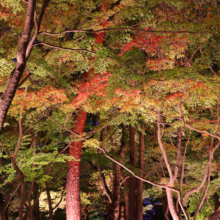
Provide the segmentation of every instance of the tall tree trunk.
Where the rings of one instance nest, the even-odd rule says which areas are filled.
[[[38,197],[37,194],[38,190],[38,186],[37,183],[34,183],[33,196],[35,202],[37,198],[37,201],[38,199],[37,203],[34,208],[34,215],[36,216],[37,220],[41,220],[40,214],[39,203]]]
[[[143,220],[143,200],[142,195],[143,185],[143,181],[139,180],[137,180],[137,219],[139,220]],[[141,131],[139,134],[139,164],[140,176],[143,177],[144,158],[144,135]],[[142,127],[143,129],[143,126]]]
[[[135,192],[136,188],[136,178],[134,177],[130,177],[129,180],[129,220],[136,220],[135,214],[136,208],[136,196]],[[129,128],[130,143],[129,141],[130,149],[130,162],[132,166],[135,166],[135,132],[136,134],[135,128],[130,125]]]
[[[120,211],[119,220],[125,220],[125,214],[124,216],[125,209],[124,211],[125,207],[122,203],[120,206]]]
[[[120,204],[120,167],[121,169],[120,165],[116,164],[114,164],[113,182],[112,197],[112,203],[109,212],[109,219],[112,220],[118,220],[119,216]]]
[[[20,200],[19,215],[19,220],[23,220],[23,211],[25,200],[25,182],[22,182],[21,185],[21,196]]]
[[[114,166],[113,183],[112,198],[112,202],[111,207],[109,212],[109,216],[111,220],[117,220],[119,219],[120,211],[120,188],[121,188],[120,184],[121,170],[121,166],[115,163]],[[120,149],[118,153],[119,154],[121,158],[120,158],[119,162],[122,162],[122,157],[123,159],[126,151],[126,128],[122,123],[122,134],[121,145]]]
[[[98,169],[99,173],[102,186],[104,192],[108,199],[111,204],[112,202],[111,193],[106,183],[105,177],[103,173],[102,172],[102,167],[100,166],[98,166]],[[104,141],[105,135],[105,131],[106,130],[102,129],[100,137],[100,142]],[[100,149],[96,152],[99,154],[103,153],[102,152]]]
[[[49,220],[53,220],[53,211],[51,198],[50,193],[48,186],[46,186],[46,190],[48,203],[49,209]]]
[[[66,214],[67,220],[80,220],[81,218],[80,189],[80,163],[81,157],[82,141],[72,142],[70,149],[69,150],[69,155],[74,157],[77,161],[73,160],[69,161],[68,164],[67,182],[66,185]],[[82,134],[84,130],[85,123],[87,115],[87,111],[86,113],[83,109],[79,110],[78,114],[75,118],[74,127],[73,125],[72,131],[78,134]]]
[[[129,179],[127,179],[126,181],[125,179],[124,186],[124,193],[125,207],[125,220],[129,220],[129,190],[128,192],[129,188]]]
[[[4,213],[2,209],[0,211],[0,220],[5,220],[6,219]]]
[[[73,142],[71,147],[69,150],[69,155],[80,161],[69,161],[68,164],[67,182],[66,185],[66,214],[67,220],[80,220],[81,216],[80,199],[80,163],[81,157],[82,141],[77,141],[79,142]],[[82,134],[84,130],[87,113],[82,109],[80,109],[78,114],[75,118],[75,121],[73,126],[72,131],[78,134]],[[102,44],[105,32],[101,32],[94,35],[97,44]],[[92,69],[88,72],[83,74],[83,80],[86,80],[93,71],[93,69]],[[101,11],[102,7],[100,7]]]

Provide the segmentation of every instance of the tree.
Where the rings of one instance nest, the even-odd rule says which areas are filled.
[[[189,218],[190,214],[195,219],[217,219],[219,214],[216,207],[211,215],[212,207],[219,183],[218,173],[219,117],[219,76],[219,15],[218,2],[202,1],[132,1],[121,1],[119,6],[113,1],[109,1],[110,8],[101,12],[99,7],[107,1],[77,1],[61,2],[58,8],[55,1],[41,3],[30,1],[14,4],[10,1],[2,1],[1,40],[5,43],[1,45],[1,63],[5,65],[1,72],[1,81],[3,96],[0,114],[1,120],[1,145],[3,154],[2,179],[3,188],[1,198],[5,195],[6,201],[10,201],[10,193],[17,194],[20,199],[15,202],[19,210],[13,212],[13,203],[1,201],[1,216],[18,215],[20,219],[39,217],[38,198],[45,189],[49,206],[48,214],[51,219],[55,205],[51,198],[53,190],[51,181],[57,182],[56,189],[63,190],[64,178],[61,174],[57,175],[57,167],[62,166],[65,171],[64,161],[75,167],[77,172],[71,173],[75,183],[73,190],[77,199],[77,218],[80,219],[79,183],[80,163],[67,156],[66,151],[72,143],[71,154],[79,159],[81,155],[81,140],[88,146],[87,152],[83,152],[83,158],[89,155],[90,166],[83,161],[82,169],[85,175],[85,168],[94,165],[94,160],[103,156],[111,160],[107,166],[97,164],[98,170],[86,171],[94,177],[98,173],[105,195],[98,192],[101,184],[94,183],[89,192],[82,194],[85,216],[93,215],[91,210],[98,209],[98,205],[93,207],[88,200],[97,201],[101,204],[102,199],[108,199],[102,207],[109,212],[109,217],[113,219],[121,218],[120,203],[125,202],[125,217],[128,217],[128,201],[127,192],[122,193],[121,182],[127,187],[127,181],[132,182],[133,176],[145,184],[144,196],[149,197],[154,194],[154,209],[158,208],[156,202],[162,202],[159,197],[163,195],[164,208],[166,208],[166,195],[170,213],[173,219]],[[130,151],[126,151],[123,158],[117,155],[122,143],[113,141],[123,139],[121,131],[122,124],[136,129],[138,133],[144,131],[142,125],[146,126],[145,139],[152,140],[145,142],[144,165],[143,174],[136,168],[137,162],[131,166],[127,163]],[[85,121],[87,113],[98,119],[98,125],[91,131],[82,136],[84,126],[88,126]],[[137,158],[138,152],[134,153],[134,146],[138,146],[139,141],[133,137],[131,153],[133,158]],[[107,133],[104,141],[108,146],[100,142],[100,135],[96,135],[103,129]],[[101,42],[105,33],[103,44],[97,44],[93,37],[95,33]],[[26,19],[25,28],[26,34],[21,37],[22,23]],[[135,206],[130,204],[130,218],[135,218],[132,211]],[[23,16],[22,7],[27,8],[28,16]],[[14,59],[18,44],[21,48],[16,59]],[[130,183],[131,194],[135,197],[135,189]],[[113,128],[111,132],[104,129],[108,126]],[[2,129],[7,111],[9,115]],[[86,181],[94,181],[88,175]],[[34,21],[36,25],[31,37]],[[81,74],[88,73],[83,80]],[[105,172],[109,172],[109,176],[103,177]],[[17,93],[11,105],[16,89]],[[38,21],[33,17],[38,14]],[[120,166],[128,171],[121,171]],[[108,20],[103,29],[102,24]],[[143,191],[139,185],[138,192]],[[10,80],[8,72],[12,72]],[[11,14],[16,11],[16,17]]]

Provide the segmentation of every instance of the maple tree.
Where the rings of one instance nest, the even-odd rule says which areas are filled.
[[[219,217],[218,204],[219,166],[218,162],[219,128],[219,11],[217,1],[147,1],[123,0],[119,3],[115,1],[72,1],[62,2],[52,1],[35,2],[31,0],[18,2],[5,0],[1,3],[1,52],[0,89],[3,94],[0,105],[0,114],[2,161],[2,194],[6,198],[1,200],[1,219],[15,214],[21,219],[43,218],[38,200],[43,191],[47,196],[48,204],[48,215],[50,219],[56,218],[56,205],[52,198],[54,188],[62,191],[66,182],[65,178],[67,167],[65,163],[69,163],[69,172],[74,167],[75,171],[67,173],[72,177],[72,195],[68,189],[65,196],[58,196],[66,198],[68,211],[68,196],[76,195],[74,200],[76,215],[67,211],[67,219],[81,219],[80,204],[83,204],[84,217],[89,216],[95,208],[88,199],[106,204],[101,207],[106,210],[109,219],[143,219],[141,207],[142,182],[145,182],[143,198],[148,198],[152,195],[161,202],[159,196],[163,196],[164,218],[168,219],[168,209],[173,219],[190,219],[190,214],[195,219],[215,219]],[[71,146],[69,154],[77,159],[88,157],[89,164],[84,161],[81,166],[84,175],[91,175],[95,180],[87,176],[85,181],[92,182],[92,187],[86,186],[87,194],[81,194],[81,203],[79,197],[83,179],[80,175],[80,161],[76,161],[66,155],[67,149]],[[135,133],[130,131],[130,151],[123,143],[123,135],[128,128],[137,130],[140,135],[140,144]],[[140,145],[140,172],[133,159],[138,156],[137,144]],[[97,120],[98,126],[89,127],[88,118],[92,115]],[[94,161],[96,157],[103,161],[103,154],[112,161],[105,164]],[[20,208],[14,212],[10,194],[16,198],[16,203]],[[110,4],[108,10],[99,10],[103,4]],[[104,139],[98,134],[101,130],[107,134]],[[145,150],[142,156],[143,138],[142,133],[145,139]],[[81,154],[82,140],[87,148]],[[130,202],[137,199],[138,207]],[[133,185],[138,178],[138,189]],[[119,167],[127,169],[132,176]],[[6,112],[10,115],[5,122]],[[121,186],[130,190],[129,194]],[[132,158],[129,165],[129,154]],[[95,166],[98,171],[95,177]],[[211,215],[214,200],[215,206]],[[88,132],[87,126],[93,131]],[[61,176],[59,169],[64,171]],[[185,144],[187,149],[182,149]],[[100,184],[95,183],[100,179]],[[138,196],[134,193],[137,189]]]

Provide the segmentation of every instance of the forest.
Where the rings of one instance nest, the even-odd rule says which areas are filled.
[[[0,7],[0,220],[216,220],[220,219],[220,148],[220,0],[17,0],[0,0]]]

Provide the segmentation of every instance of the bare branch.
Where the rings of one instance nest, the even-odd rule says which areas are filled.
[[[213,156],[215,151],[220,144],[220,142],[219,140],[215,147],[211,150],[210,151],[209,156],[209,160],[206,166],[205,173],[203,179],[199,185],[199,186],[193,189],[186,192],[184,196],[182,202],[183,200],[183,204],[184,206],[189,195],[193,194],[191,193],[195,193],[197,192],[202,188],[205,183],[206,179],[209,174],[209,172],[212,160],[213,160]]]
[[[28,75],[18,84],[18,88],[22,86],[28,79],[32,74],[33,73],[28,73]]]
[[[42,42],[41,43],[33,44],[33,46],[42,45],[46,45],[44,46],[50,47],[56,49],[69,51],[76,52],[85,52],[89,53],[96,54],[95,52],[85,49],[77,49],[65,48],[57,46],[52,45]]]
[[[169,165],[168,157],[164,148],[161,138],[161,131],[160,124],[157,124],[158,130],[158,141],[162,154],[164,158],[165,163],[167,167],[170,178],[171,179],[173,179],[173,175],[170,164]],[[158,118],[157,122],[159,123],[161,122],[160,113],[159,111],[158,114]]]
[[[184,214],[186,219],[189,220],[188,215],[187,217],[187,213],[186,213],[181,201],[181,196],[180,191],[174,188],[167,186],[159,184],[157,184],[148,180],[146,180],[138,176],[131,170],[125,166],[121,163],[117,161],[108,155],[107,154],[105,150],[99,147],[98,149],[100,150],[104,153],[105,157],[109,159],[115,163],[116,163],[122,167],[130,173],[135,177],[140,180],[147,183],[151,184],[151,185],[167,189],[177,193],[178,197],[178,200],[181,208]]]
[[[176,164],[174,170],[174,174],[173,176],[174,180],[172,181],[175,181],[177,177],[179,171],[181,156],[181,129],[179,126],[177,129],[177,157]]]
[[[62,201],[66,187],[65,189],[65,186],[62,192],[60,200],[57,204],[53,209],[54,210],[59,206]]]
[[[8,206],[11,200],[11,199],[16,192],[19,188],[21,184],[22,183],[18,184],[17,188],[16,188],[9,198],[8,201],[8,202],[4,208],[3,213],[4,213]]]
[[[13,155],[13,159],[14,161],[16,157],[20,147],[23,136],[22,123],[22,114],[19,120],[19,136],[15,150]]]
[[[182,191],[183,180],[184,176],[184,162],[186,153],[190,138],[191,134],[191,130],[190,129],[190,133],[189,133],[185,148],[184,153],[182,159],[182,169],[180,183],[180,191]]]
[[[208,198],[206,198],[207,203],[214,214],[214,212],[215,212],[211,206],[209,202]]]
[[[30,55],[31,51],[33,47],[33,45],[36,39],[40,29],[41,22],[47,6],[49,4],[50,0],[43,0],[42,3],[41,11],[39,16],[37,20],[37,17],[36,8],[34,12],[35,28],[35,32],[30,42],[29,43],[29,44],[26,51],[26,57],[27,59]]]
[[[179,34],[183,33],[198,34],[199,32],[181,31],[161,31],[149,30],[137,29],[133,29],[130,27],[126,28],[119,28],[105,29],[101,29],[94,31],[90,31],[81,29],[75,30],[76,29],[64,31],[59,33],[42,32],[38,33],[41,34],[52,36],[58,36],[67,33],[92,33],[92,34],[101,32],[116,31],[125,31],[127,30],[136,31],[148,33],[157,33],[164,34],[181,33]],[[207,33],[205,32],[200,32],[201,33]]]
[[[194,220],[198,219],[197,218],[197,216],[200,210],[202,205],[203,205],[204,200],[206,197],[210,183],[211,168],[211,162],[209,166],[208,177],[206,178],[208,178],[207,182],[207,186],[206,187],[202,198],[197,208],[195,213],[194,214]],[[212,154],[212,152],[208,152],[211,154]]]
[[[131,177],[129,176],[128,176],[124,178],[120,184],[120,186],[129,178]]]
[[[206,131],[197,129],[192,127],[193,126],[191,126],[187,124],[186,123],[184,119],[179,117],[178,119],[182,121],[183,121],[185,127],[186,127],[199,133],[207,134],[208,135],[219,140],[220,140],[220,136],[213,134],[210,133]]]

